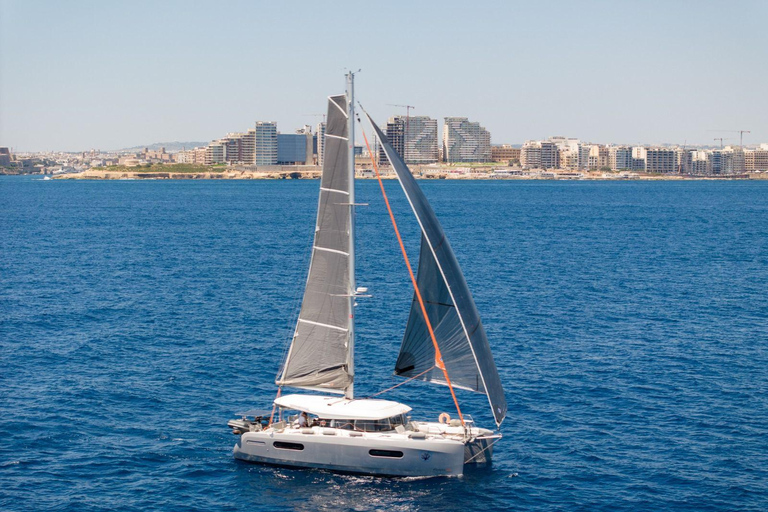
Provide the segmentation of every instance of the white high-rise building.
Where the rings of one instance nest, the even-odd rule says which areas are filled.
[[[258,166],[273,165],[277,163],[278,152],[277,131],[276,122],[264,122],[258,121],[255,126],[254,155],[254,164]]]
[[[609,155],[608,158],[608,166],[613,170],[629,170],[633,168],[632,148],[624,146],[612,146],[608,148]]]
[[[691,151],[691,173],[697,175],[707,175],[712,174],[711,160],[709,152],[701,150]]]
[[[445,161],[449,163],[460,162],[491,162],[491,140],[490,133],[477,122],[469,122],[466,117],[446,117],[443,134],[443,149]]]
[[[324,160],[324,149],[325,143],[326,123],[322,122],[317,125],[316,129],[317,145],[317,164],[322,167]]]
[[[746,168],[745,163],[745,154],[743,148],[736,146],[726,146],[725,151],[730,154],[730,158],[731,164],[730,168],[728,169],[728,173],[736,173],[734,174],[744,173]]]
[[[426,116],[405,117],[404,150],[404,159],[406,163],[412,163],[416,164],[438,162],[438,135],[437,120]]]
[[[226,161],[226,151],[227,147],[226,140],[220,140],[211,142],[205,149],[205,165],[213,165],[223,163]]]
[[[522,167],[528,169],[541,168],[541,142],[531,140],[524,143],[521,149],[521,155],[520,159]]]

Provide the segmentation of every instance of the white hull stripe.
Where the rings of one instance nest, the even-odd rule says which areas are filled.
[[[318,250],[323,251],[340,254],[345,256],[349,256],[349,253],[343,251],[327,248],[325,248],[317,246],[313,246],[314,249]]]
[[[343,332],[348,332],[348,329],[346,328],[341,327],[328,324],[325,324],[302,319],[297,320],[302,323],[305,323],[318,326],[332,329],[337,330]]]
[[[328,188],[321,187],[320,190],[323,191],[340,193],[342,194],[349,195],[349,193],[350,192],[341,190]]]

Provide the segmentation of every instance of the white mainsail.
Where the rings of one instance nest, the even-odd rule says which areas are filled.
[[[353,333],[352,310],[354,255],[351,237],[353,226],[351,203],[354,197],[354,181],[349,169],[348,99],[346,95],[329,97],[325,145],[325,150],[315,234],[309,273],[299,316],[287,357],[276,383],[280,386],[289,386],[343,393],[353,385],[353,371],[350,352]]]
[[[375,123],[370,121],[395,172],[421,228],[422,236],[417,282],[445,366],[453,386],[486,394],[497,425],[506,417],[507,405],[502,385],[479,314],[462,272],[446,236],[430,205],[407,166]],[[420,307],[415,296],[395,369],[395,375],[446,384],[443,371],[435,366],[435,350]]]

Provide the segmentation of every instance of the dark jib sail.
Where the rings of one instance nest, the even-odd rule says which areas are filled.
[[[371,119],[372,125],[407,197],[421,228],[422,234],[417,283],[450,379],[453,386],[486,394],[498,427],[506,416],[507,405],[499,376],[479,314],[462,272],[443,230],[426,198],[404,162],[391,146],[387,138]],[[426,371],[435,366],[435,351],[415,294],[394,374],[404,377],[412,377],[428,371],[418,379],[446,384],[442,371],[436,368]]]
[[[291,345],[282,372],[276,382],[278,385],[342,392],[353,382],[348,367],[348,358],[350,331],[350,223],[350,188],[354,185],[350,178],[348,159],[347,99],[345,95],[329,97],[325,145],[325,154],[319,196],[318,214],[310,267],[301,309]]]

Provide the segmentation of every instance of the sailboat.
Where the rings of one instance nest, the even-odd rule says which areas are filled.
[[[355,398],[354,389],[355,300],[366,294],[367,289],[356,286],[355,266],[354,107],[354,73],[348,73],[346,94],[329,97],[324,157],[312,254],[301,308],[291,343],[275,385],[279,388],[270,413],[247,413],[227,423],[239,437],[233,451],[236,459],[266,464],[395,477],[461,476],[466,464],[489,464],[494,445],[501,437],[499,429],[508,409],[503,389],[478,312],[456,258],[436,216],[409,169],[374,122],[367,116],[410,204],[421,229],[421,243],[417,277],[413,274],[393,216],[392,220],[414,285],[413,301],[394,372],[396,376],[448,386],[459,417],[443,413],[434,421],[411,420],[411,406],[394,401],[376,398]],[[469,415],[463,414],[455,392],[457,388],[485,394],[496,424],[495,430],[478,427]],[[282,394],[283,387],[307,390],[312,394]]]

